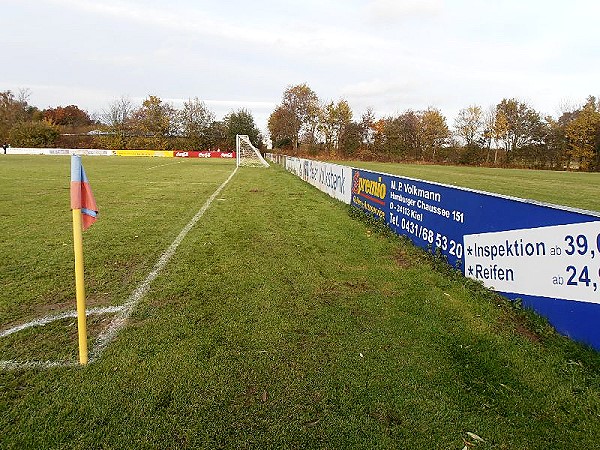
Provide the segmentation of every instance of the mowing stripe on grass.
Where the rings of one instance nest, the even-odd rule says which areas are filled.
[[[153,169],[170,165],[179,164],[183,162],[183,160],[179,160],[181,161],[172,162],[164,164],[160,164],[160,165],[153,166],[146,168],[146,170],[150,170]]]
[[[161,256],[151,271],[148,275],[129,297],[124,305],[122,310],[118,312],[111,322],[99,336],[96,340],[95,345],[91,352],[89,361],[92,362],[99,358],[107,346],[112,342],[131,314],[133,310],[149,289],[150,285],[171,258],[180,244],[187,234],[203,215],[210,206],[216,197],[232,178],[237,171],[237,166],[230,175],[217,189],[183,229],[173,242]]]
[[[113,319],[97,338],[90,353],[89,364],[99,359],[106,348],[116,337],[119,331],[123,328],[134,309],[148,291],[151,284],[169,261],[184,238],[208,209],[214,200],[233,177],[237,171],[237,166],[229,176],[216,190],[182,230],[171,244],[160,257],[147,277],[141,282],[123,305],[101,308],[93,308],[86,311],[86,315],[117,313]],[[79,365],[78,361],[42,361],[38,360],[26,361],[0,360],[0,370],[23,369],[33,368],[42,369],[57,367],[70,367]],[[11,328],[0,333],[0,338],[34,326],[42,326],[54,321],[77,316],[76,310],[45,317]]]

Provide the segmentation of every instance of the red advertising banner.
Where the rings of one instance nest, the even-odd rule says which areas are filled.
[[[236,152],[207,151],[173,151],[173,157],[194,158],[236,158]]]

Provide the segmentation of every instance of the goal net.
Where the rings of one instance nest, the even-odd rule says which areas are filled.
[[[237,166],[264,167],[269,167],[269,165],[261,155],[258,149],[253,146],[248,136],[246,135],[236,135],[236,152]]]

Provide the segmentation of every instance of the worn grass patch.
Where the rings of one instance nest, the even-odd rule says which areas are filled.
[[[41,326],[35,326],[14,333],[0,339],[0,353],[2,360],[27,361],[33,359],[71,362],[78,360],[78,342],[77,317],[60,319]],[[87,317],[88,343],[88,349],[93,344],[94,340],[108,324],[112,318],[111,314],[104,315],[92,315]]]

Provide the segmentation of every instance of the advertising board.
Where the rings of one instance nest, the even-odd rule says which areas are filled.
[[[36,155],[63,155],[65,156],[74,154],[78,155],[101,156],[111,156],[115,154],[112,150],[96,149],[77,149],[55,148],[17,148],[9,147],[7,150],[7,154]]]
[[[166,151],[144,150],[116,150],[115,152],[117,156],[134,157],[173,157],[173,151]]]
[[[600,213],[578,210],[386,174],[354,168],[352,188],[352,204],[384,220],[398,234],[407,236],[418,246],[443,255],[450,264],[461,269],[466,276],[474,279],[512,299],[520,298],[524,303],[546,317],[562,333],[600,349],[600,271]]]
[[[236,152],[206,151],[192,151],[182,150],[180,151],[174,151],[173,154],[174,157],[187,158],[222,158],[231,159],[236,158]]]
[[[291,172],[294,173],[305,181],[331,196],[347,204],[350,204],[351,196],[350,187],[351,189],[352,168],[346,166],[300,158],[286,157],[286,169]]]

